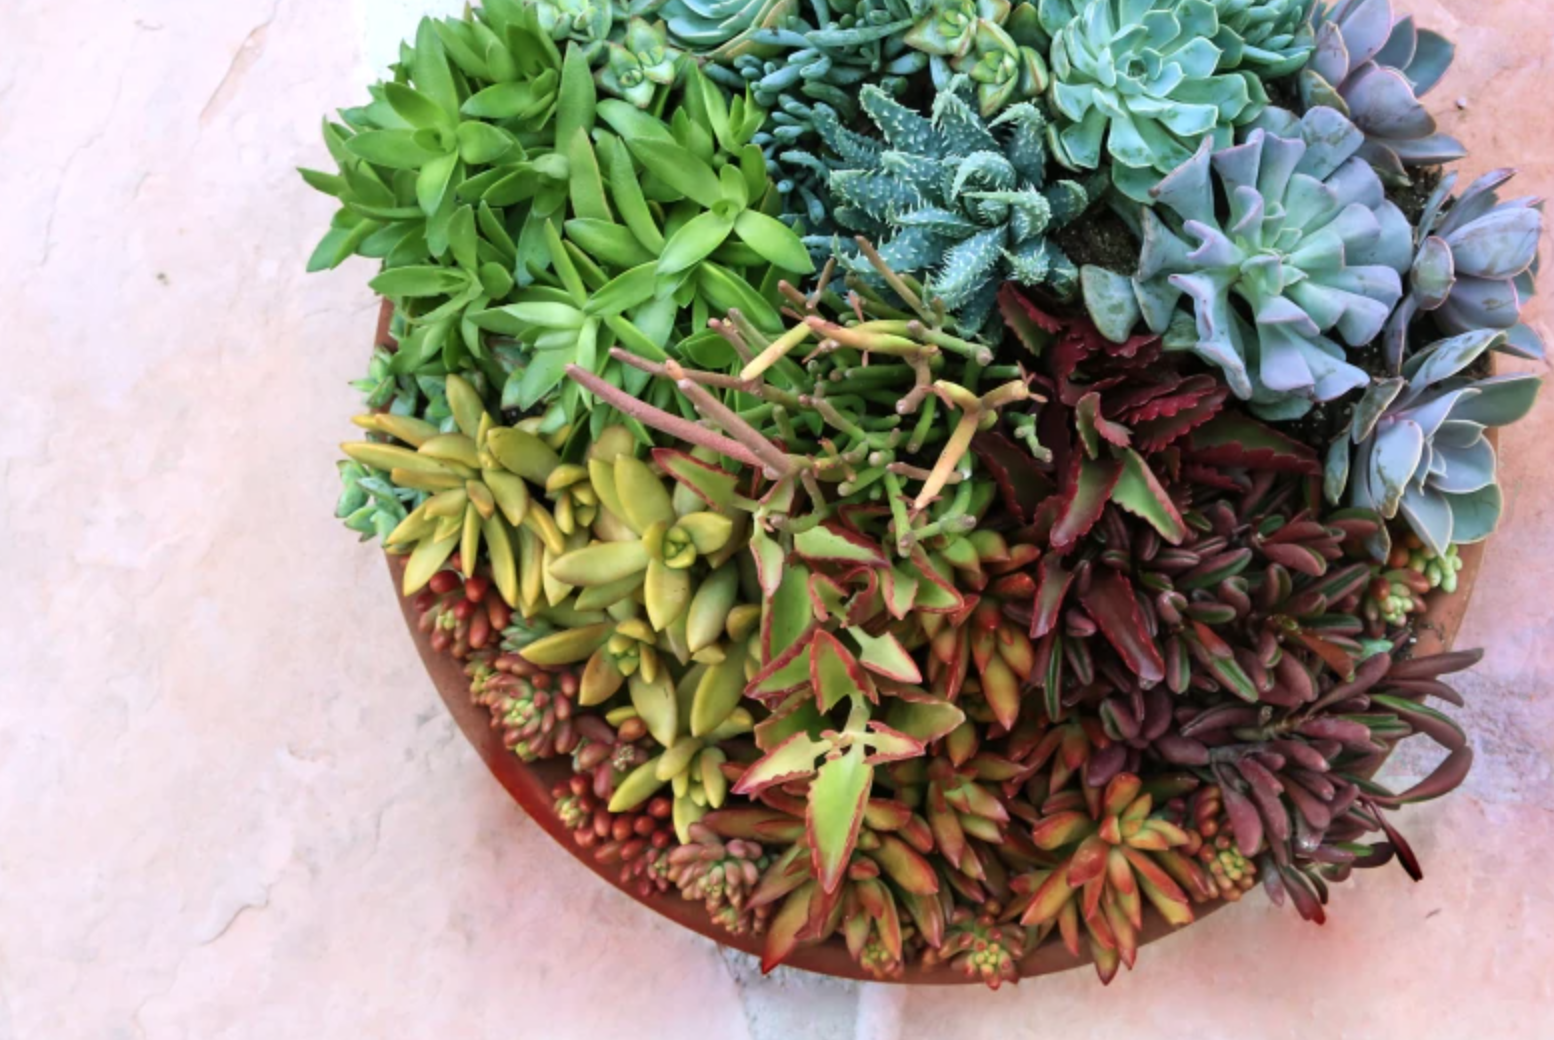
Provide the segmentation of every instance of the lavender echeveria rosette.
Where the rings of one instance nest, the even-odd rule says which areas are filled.
[[[1401,515],[1426,548],[1444,557],[1452,545],[1481,542],[1495,530],[1503,508],[1495,451],[1484,431],[1521,420],[1533,406],[1542,382],[1541,376],[1519,373],[1473,379],[1463,374],[1486,350],[1503,347],[1506,333],[1482,328],[1433,344],[1410,357],[1400,376],[1372,384],[1355,408],[1351,431],[1354,448],[1351,468],[1349,441],[1340,437],[1329,452],[1325,485],[1329,499],[1336,502],[1347,483],[1353,506],[1375,510],[1388,519]],[[1390,548],[1384,526],[1369,539],[1373,552],[1384,560]]]
[[[1538,243],[1543,229],[1542,201],[1528,196],[1501,202],[1495,191],[1513,178],[1514,170],[1499,169],[1481,176],[1457,198],[1450,197],[1458,174],[1447,174],[1426,204],[1417,229],[1418,249],[1409,274],[1410,290],[1389,321],[1384,337],[1388,370],[1396,372],[1403,362],[1411,323],[1422,313],[1427,313],[1445,334],[1463,334],[1480,328],[1505,331],[1496,348],[1528,359],[1541,360],[1546,354],[1541,334],[1521,321],[1522,310],[1533,295]]]
[[[1340,109],[1367,135],[1362,154],[1391,183],[1408,183],[1406,168],[1440,165],[1465,157],[1466,151],[1458,140],[1439,131],[1434,118],[1419,100],[1439,82],[1455,56],[1452,44],[1437,33],[1416,29],[1412,16],[1394,17],[1391,0],[1340,0],[1317,13],[1316,47],[1300,79],[1301,100],[1307,107],[1326,106]]]
[[[1305,411],[1311,401],[1329,401],[1368,384],[1367,373],[1347,361],[1344,347],[1364,347],[1379,335],[1403,294],[1401,273],[1407,269],[1412,241],[1407,218],[1387,199],[1377,174],[1359,157],[1363,135],[1336,110],[1318,107],[1280,133],[1254,128],[1242,144],[1212,152],[1210,141],[1150,193],[1156,205],[1143,210],[1143,245],[1137,274],[1130,279],[1093,267],[1084,272],[1086,305],[1098,326],[1115,341],[1122,341],[1140,318],[1153,332],[1166,334],[1168,346],[1192,350],[1222,370],[1233,391],[1266,417],[1290,418]],[[1177,309],[1184,296],[1191,306],[1190,315]],[[1216,182],[1221,186],[1226,204],[1217,203]]]
[[[1134,963],[1152,913],[1174,927],[1255,887],[1320,924],[1331,884],[1395,859],[1417,881],[1420,865],[1388,815],[1460,785],[1473,759],[1467,734],[1425,700],[1463,701],[1441,678],[1475,663],[1476,653],[1424,654],[1413,638],[1457,584],[1458,546],[1488,537],[1504,509],[1492,431],[1528,413],[1542,378],[1486,371],[1490,351],[1543,356],[1526,314],[1543,223],[1538,199],[1500,197],[1511,171],[1405,192],[1462,152],[1419,103],[1447,68],[1452,47],[1379,0],[492,0],[453,19],[427,20],[370,102],[324,130],[339,172],[303,174],[340,205],[311,266],[377,260],[397,344],[373,355],[339,512],[352,531],[384,541],[431,651],[453,655],[509,754],[556,771],[555,818],[642,900],[692,899],[733,935],[759,935],[764,964],[835,965],[802,952],[825,943],[872,977],[909,980],[943,965],[994,986],[1087,952],[1103,982]],[[1427,777],[1396,793],[1374,777],[1394,746],[1424,734],[1447,752]]]

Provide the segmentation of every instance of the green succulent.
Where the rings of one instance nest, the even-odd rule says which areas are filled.
[[[1495,530],[1502,510],[1502,494],[1496,479],[1496,453],[1484,430],[1518,421],[1531,409],[1543,381],[1538,375],[1516,374],[1474,379],[1463,374],[1484,352],[1502,346],[1506,333],[1492,329],[1466,333],[1435,343],[1406,360],[1401,376],[1372,384],[1355,409],[1349,438],[1338,440],[1329,452],[1325,488],[1329,501],[1338,502],[1347,484],[1351,503],[1391,518],[1401,515],[1429,551],[1444,558],[1452,545],[1482,541]],[[1370,544],[1377,559],[1386,560],[1390,548],[1384,527]]]
[[[637,356],[662,362],[706,324],[709,317],[736,308],[756,325],[776,328],[775,281],[814,270],[798,236],[772,215],[780,204],[769,183],[759,149],[749,142],[763,114],[740,97],[728,103],[720,89],[691,69],[680,104],[667,119],[655,118],[620,101],[605,100],[585,113],[568,142],[550,215],[536,224],[540,250],[529,266],[535,280],[515,293],[515,301],[473,315],[470,321],[486,331],[524,343],[527,363],[508,380],[502,404],[528,411],[559,391],[543,426],[548,432],[574,422],[591,401],[577,383],[561,385],[565,367],[575,362],[637,393],[646,387],[647,377],[610,360],[609,349],[618,344]]]
[[[688,49],[707,60],[722,61],[754,48],[753,37],[758,31],[779,23],[797,6],[796,0],[667,0],[658,11],[674,38]]]
[[[590,480],[608,514],[618,522],[608,533],[612,538],[572,549],[550,562],[548,570],[553,578],[573,587],[609,586],[618,596],[631,594],[639,587],[643,588],[649,621],[657,632],[676,623],[690,607],[695,590],[692,577],[696,565],[708,557],[726,559],[736,532],[735,520],[728,515],[704,509],[677,510],[669,492],[644,461],[623,454],[612,461],[590,460]]]
[[[977,85],[978,106],[982,116],[991,116],[1011,102],[1033,100],[1045,93],[1048,81],[1043,35],[1034,5],[1022,2],[1014,7],[1006,0],[931,0],[927,11],[904,37],[906,44],[932,56],[931,68],[935,85],[943,89],[955,73],[967,74]]]
[[[908,45],[905,35],[928,10],[927,0],[814,0],[771,20],[772,24],[751,34],[736,54],[719,53],[703,67],[707,76],[731,91],[749,90],[756,104],[768,113],[767,121],[752,140],[761,147],[770,174],[789,211],[800,216],[811,233],[833,229],[825,199],[825,165],[817,155],[821,145],[817,120],[825,112],[849,126],[859,117],[858,94],[863,85],[872,84],[895,98],[905,94],[914,77],[928,69],[931,55]]]
[[[457,551],[464,576],[473,577],[482,546],[491,565],[492,579],[506,602],[528,615],[536,609],[543,562],[564,552],[568,540],[548,508],[533,497],[528,483],[543,484],[561,462],[552,447],[531,431],[497,426],[485,410],[477,390],[457,375],[446,382],[458,430],[449,434],[420,419],[383,413],[362,416],[357,421],[361,427],[410,447],[379,441],[348,443],[341,448],[353,463],[388,473],[392,487],[426,495],[382,540],[389,551],[410,553],[402,584],[405,596],[422,589]]]
[[[336,516],[345,522],[347,528],[360,534],[363,542],[375,537],[383,541],[403,522],[409,511],[419,506],[426,494],[414,489],[398,487],[392,483],[388,472],[348,460],[342,460],[338,464],[343,490],[337,506]]]
[[[1256,117],[1268,100],[1253,72],[1229,70],[1228,52],[1216,43],[1223,31],[1215,4],[1205,0],[1042,0],[1039,10],[1042,26],[1051,36],[1052,105],[1059,119],[1051,135],[1053,158],[1070,169],[1093,170],[1109,162],[1112,180],[1119,191],[1135,201],[1148,202],[1150,188],[1189,158],[1205,139],[1219,148],[1231,145],[1235,127]]]
[[[864,87],[861,104],[882,135],[878,139],[847,130],[831,117],[821,122],[823,136],[833,156],[828,181],[836,224],[880,243],[878,252],[888,266],[904,274],[924,274],[924,292],[939,299],[963,332],[976,333],[990,313],[1001,281],[1047,285],[1062,297],[1077,286],[1077,271],[1047,234],[1078,216],[1089,201],[1084,188],[1072,181],[1045,182],[1045,118],[1033,104],[1015,105],[988,123],[965,98],[966,80],[960,79],[936,98],[931,118],[895,102],[875,87]],[[812,249],[824,250],[833,246],[829,238],[811,238]],[[855,259],[854,268],[868,273],[868,265]]]
[[[510,25],[529,25],[531,20],[558,45],[576,44],[593,68],[600,87],[644,109],[651,104],[657,87],[672,85],[682,51],[670,44],[668,28],[660,21],[648,21],[663,0],[541,0],[487,0],[474,16],[501,37]],[[466,40],[475,54],[487,40],[480,38]]]
[[[1222,52],[1221,69],[1247,68],[1264,81],[1290,76],[1301,70],[1314,48],[1315,38],[1312,22],[1316,0],[1213,0],[1221,28],[1214,41]]]

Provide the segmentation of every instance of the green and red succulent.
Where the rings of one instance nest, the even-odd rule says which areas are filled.
[[[428,22],[370,103],[325,128],[338,173],[304,175],[341,205],[313,266],[370,257],[395,316],[363,382],[365,439],[344,446],[342,520],[385,544],[430,647],[462,661],[472,698],[523,767],[555,769],[554,811],[576,840],[643,899],[688,899],[734,936],[758,936],[767,970],[831,942],[877,979],[950,969],[997,988],[1065,948],[1109,981],[1150,935],[1257,886],[1321,922],[1330,883],[1395,858],[1417,879],[1418,861],[1385,814],[1461,784],[1473,758],[1464,732],[1428,701],[1463,702],[1443,679],[1476,656],[1412,652],[1423,616],[1460,581],[1456,543],[1487,537],[1502,505],[1486,428],[1526,414],[1540,380],[1484,372],[1487,350],[1540,355],[1522,309],[1532,290],[1541,209],[1496,198],[1497,172],[1450,201],[1449,178],[1413,227],[1383,188],[1447,152],[1402,148],[1433,133],[1416,100],[1444,69],[1449,49],[1377,0],[1323,7],[1308,0],[864,0],[799,12],[787,3],[491,0],[460,18]],[[1417,734],[1444,748],[1443,762],[1399,793],[1375,779],[1394,746]],[[1120,234],[1135,250],[1121,266],[1087,241]]]

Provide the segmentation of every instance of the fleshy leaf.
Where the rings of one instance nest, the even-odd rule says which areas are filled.
[[[856,844],[865,806],[872,783],[873,767],[866,761],[862,744],[855,744],[849,751],[823,763],[810,786],[806,826],[816,876],[824,893],[835,892],[840,885]]]

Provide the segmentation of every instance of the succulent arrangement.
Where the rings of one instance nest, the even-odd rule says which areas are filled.
[[[368,258],[393,319],[361,382],[363,439],[344,445],[340,519],[390,552],[429,646],[462,662],[471,696],[515,759],[552,770],[556,819],[643,900],[688,899],[731,935],[758,937],[767,969],[833,943],[878,979],[953,970],[997,988],[1049,944],[1093,963],[1103,982],[1134,963],[1152,917],[1174,927],[1253,888],[1321,923],[1332,883],[1396,859],[1417,881],[1421,867],[1392,816],[1460,785],[1473,760],[1466,734],[1430,701],[1463,704],[1445,677],[1476,662],[1475,652],[1419,652],[1416,628],[1435,602],[1459,592],[1460,546],[1487,539],[1504,509],[1491,430],[1531,409],[1542,379],[1491,370],[1492,355],[1544,356],[1524,312],[1536,275],[1541,203],[1498,196],[1512,171],[1488,173],[1459,194],[1445,165],[1463,154],[1419,102],[1448,68],[1452,46],[1378,0],[566,0],[488,0],[457,18],[427,20],[368,102],[324,124],[336,171],[302,175],[340,205],[311,266]],[[1416,735],[1442,746],[1440,764],[1401,791],[1376,779],[1393,748]]]

